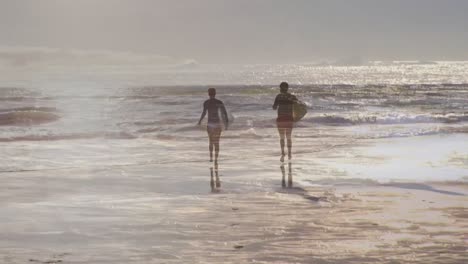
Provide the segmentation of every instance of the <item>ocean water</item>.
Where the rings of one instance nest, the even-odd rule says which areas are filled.
[[[0,173],[11,175],[28,171],[42,172],[121,168],[151,165],[171,165],[189,169],[193,164],[208,163],[207,137],[204,128],[196,126],[208,86],[217,88],[218,98],[223,100],[234,121],[229,130],[224,132],[221,142],[220,164],[232,168],[269,168],[279,160],[279,145],[275,122],[275,113],[271,108],[280,81],[288,81],[294,94],[309,106],[308,115],[296,125],[293,134],[293,156],[294,170],[303,183],[322,184],[342,179],[371,179],[377,181],[405,180],[414,181],[467,181],[468,172],[468,62],[370,62],[365,65],[353,66],[310,64],[268,65],[202,65],[191,63],[166,65],[138,64],[127,65],[109,64],[4,64],[0,66],[4,73],[0,78]],[[412,169],[408,170],[392,170],[401,166]],[[418,156],[418,161],[409,161],[413,156]]]

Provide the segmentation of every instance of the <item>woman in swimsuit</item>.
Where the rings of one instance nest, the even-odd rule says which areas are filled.
[[[228,121],[229,123],[227,112],[224,105],[222,101],[215,98],[216,94],[216,88],[208,88],[208,94],[210,99],[206,100],[203,105],[203,111],[199,120],[198,125],[200,125],[204,117],[208,113],[207,131],[209,139],[209,144],[210,162],[214,161],[213,160],[213,147],[215,151],[215,162],[217,162],[219,154],[219,143],[222,130],[222,121],[224,122],[225,129],[227,129]],[[223,117],[221,120],[219,115],[220,111]]]

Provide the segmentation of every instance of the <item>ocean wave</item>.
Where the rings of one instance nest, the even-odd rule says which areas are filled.
[[[453,123],[468,122],[468,115],[464,113],[457,114],[453,113],[447,114],[417,114],[413,115],[403,114],[375,115],[348,116],[332,115],[325,115],[305,118],[300,122],[309,123],[315,123],[325,125],[349,125],[372,124],[388,125],[397,124],[406,124],[429,123]]]
[[[390,64],[399,65],[436,65],[439,63],[436,61],[429,61],[417,60],[415,61],[394,61],[390,62]]]
[[[19,110],[21,111],[0,112],[0,126],[22,126],[35,125],[53,122],[59,120],[60,116],[54,113],[41,111],[25,111]]]
[[[25,67],[35,65],[59,65],[64,66],[97,65],[108,65],[112,66],[119,65],[130,66],[141,65],[164,66],[164,67],[171,66],[173,67],[183,65],[193,66],[197,64],[196,61],[187,59],[182,61],[171,57],[154,54],[150,54],[107,50],[88,50],[66,49],[39,47],[20,47],[4,46],[0,48],[0,63],[15,67]]]
[[[383,117],[377,119],[377,123],[382,124],[394,124],[409,123],[407,124],[416,123],[456,123],[468,121],[468,115],[464,113],[462,114],[449,113],[449,114],[416,115],[412,116],[400,115],[397,114]]]
[[[422,105],[430,107],[459,107],[453,104],[460,103],[466,105],[465,93],[468,84],[443,84],[433,85],[429,84],[405,85],[349,85],[345,84],[319,85],[292,85],[291,92],[307,104],[309,108],[314,109],[325,107],[354,108],[369,105],[387,107],[411,107],[415,105]],[[147,86],[133,87],[122,91],[120,99],[138,99],[145,100],[149,99],[160,105],[182,106],[188,102],[196,104],[198,100],[202,101],[206,95],[206,91],[210,86],[193,85],[195,86]],[[278,92],[278,87],[271,85],[215,85],[219,95],[229,109],[248,110],[257,110],[269,108]]]
[[[234,131],[236,132],[231,131],[223,133],[222,138],[225,139],[258,139],[269,138],[272,136],[268,134],[263,134],[257,133],[253,128],[241,131]],[[153,138],[159,140],[177,141],[186,140],[198,140],[207,138],[206,134],[201,135],[197,136],[186,136],[175,133],[160,133],[150,136],[144,136],[144,138]]]
[[[135,132],[139,133],[149,133],[160,132],[164,130],[163,128],[157,127],[153,127],[155,128],[150,128],[140,129]]]
[[[0,113],[17,112],[28,111],[32,111],[51,112],[57,112],[57,108],[53,107],[37,107],[34,106],[30,107],[24,107],[14,108],[4,109],[0,109]]]
[[[140,127],[157,126],[172,125],[183,124],[187,124],[196,123],[196,119],[180,118],[168,118],[164,119],[155,121],[141,121],[123,122],[116,124],[119,126],[127,126],[125,127],[132,126]],[[162,111],[158,113],[161,115]],[[168,113],[173,114],[172,112],[168,112]]]
[[[377,115],[341,115],[337,114],[306,117],[296,124],[297,127],[312,127],[316,125],[331,126],[348,126],[371,125],[400,125],[423,124],[455,124],[468,122],[468,115],[464,113],[455,114],[454,112],[449,114],[399,114]],[[195,126],[196,119],[179,119],[175,118],[153,122],[138,122],[130,123],[125,127],[139,134],[164,132],[171,133],[187,133],[199,131],[205,131],[207,125]],[[276,118],[256,119],[258,120],[239,117],[236,122],[230,123],[229,130],[232,133],[243,133],[243,137],[257,137],[251,132],[255,129],[276,129]],[[135,126],[133,130],[131,126]]]
[[[226,138],[238,138],[255,139],[259,139],[268,138],[272,136],[267,134],[263,134],[257,133],[257,132],[254,128],[250,128],[246,130],[242,130],[236,133],[227,134],[225,137]]]
[[[34,99],[40,96],[39,92],[20,87],[0,87],[0,101],[10,102],[8,101],[16,102]]]
[[[390,132],[384,132],[375,134],[367,135],[361,138],[368,139],[377,139],[396,138],[405,138],[414,137],[427,136],[443,134],[447,134],[447,131],[445,131],[438,129],[420,129],[422,130],[417,130]]]
[[[108,139],[133,139],[138,138],[130,133],[122,132],[94,132],[92,133],[74,133],[68,134],[46,135],[29,135],[12,137],[0,138],[0,142],[8,142],[29,141],[47,141],[68,140],[91,139],[103,138]]]
[[[453,134],[468,134],[468,127],[449,127],[445,128],[435,127],[437,128],[425,129],[419,129],[403,131],[395,131],[379,133],[365,136],[366,139],[371,138],[375,139],[392,138],[405,138],[409,137],[428,136],[434,135]]]
[[[424,128],[413,128],[415,127],[404,128],[396,130],[376,132],[367,132],[361,135],[357,134],[348,135],[352,138],[360,139],[394,138],[424,136],[446,134],[468,134],[468,126],[456,126],[446,127],[434,126],[436,127]],[[222,132],[222,138],[227,139],[264,139],[276,137],[276,133],[265,132],[264,127],[257,129],[254,127],[239,127]],[[141,133],[151,133],[151,135],[143,136],[145,138],[154,138],[160,140],[197,140],[206,138],[206,134],[181,133],[178,131],[168,132],[155,128],[150,131],[145,131]],[[319,134],[311,133],[313,131],[305,129],[307,130],[296,130],[294,134],[294,138],[304,138],[337,137],[341,138],[344,136],[332,133],[328,134],[323,132]],[[205,131],[205,126],[193,126],[185,128],[184,132],[199,131]]]

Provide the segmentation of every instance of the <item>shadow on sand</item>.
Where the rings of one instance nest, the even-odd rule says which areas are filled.
[[[429,185],[418,183],[388,183],[386,184],[382,184],[382,186],[395,187],[404,189],[419,190],[429,191],[448,195],[462,196],[466,196],[466,194],[456,192],[448,191],[437,189]]]
[[[320,200],[326,200],[326,198],[324,197],[318,197],[308,194],[307,190],[304,189],[300,187],[295,187],[294,188],[293,183],[292,163],[288,162],[288,170],[287,183],[286,180],[286,170],[284,164],[282,163],[280,167],[282,174],[282,179],[281,184],[284,191],[288,193],[296,194],[301,196],[305,199],[316,202]]]

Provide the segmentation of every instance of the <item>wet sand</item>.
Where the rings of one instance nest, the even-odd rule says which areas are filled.
[[[35,171],[12,174],[3,173],[0,189],[0,262],[5,263],[466,263],[468,259],[468,183],[380,183],[340,184],[302,186],[295,180],[300,177],[298,170],[273,165],[271,170],[257,169],[245,170],[228,163],[220,164],[216,178],[217,168],[208,163],[195,163],[182,168],[177,164],[136,166],[123,168]]]

